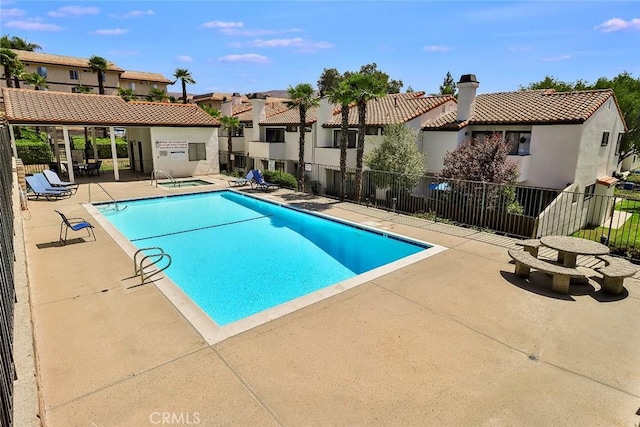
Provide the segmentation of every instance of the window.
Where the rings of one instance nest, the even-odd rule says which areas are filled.
[[[248,122],[243,124],[245,128],[253,128],[253,124],[252,122]]]
[[[298,132],[298,126],[296,125],[287,125],[286,127],[286,131],[289,132]]]
[[[349,130],[347,136],[347,148],[356,148],[357,131],[353,130]],[[337,148],[341,147],[340,146],[341,130],[334,130],[334,137],[333,146]]]
[[[242,169],[246,168],[246,161],[247,157],[243,155],[234,155],[234,168],[238,168]]]
[[[266,131],[266,142],[272,143],[283,142],[285,141],[285,129],[279,128],[267,128]]]
[[[40,66],[38,67],[37,68],[37,74],[42,77],[47,78],[47,68],[45,67]]]
[[[615,154],[618,155],[620,154],[620,150],[623,136],[625,134],[621,133],[618,133],[617,141],[616,143]]]
[[[506,131],[505,134],[505,140],[509,143],[511,147],[509,155],[524,155],[529,154],[529,145],[531,138],[531,132],[511,131]]]
[[[285,170],[284,171],[285,166],[284,162],[277,162],[276,160],[275,165],[275,170],[280,172],[284,172]]]
[[[193,161],[206,160],[206,143],[189,143],[189,161]]]
[[[235,129],[231,131],[231,136],[234,137],[240,137],[244,136],[243,127],[241,123],[240,127]],[[229,136],[229,132],[224,130],[221,131],[221,136]]]
[[[609,142],[609,132],[603,132],[601,144],[601,146],[607,146]]]
[[[596,183],[595,185],[595,183],[586,187],[585,188],[585,192],[584,199],[585,201],[593,197],[595,190]]]
[[[78,80],[78,71],[76,70],[69,70],[69,78],[72,80]]]
[[[378,127],[371,126],[367,126],[366,128],[365,126],[365,135],[378,135]]]
[[[135,91],[136,87],[135,82],[130,82],[128,85],[130,90]]]
[[[156,84],[152,84],[152,87],[155,89],[159,88],[158,87],[158,85]]]

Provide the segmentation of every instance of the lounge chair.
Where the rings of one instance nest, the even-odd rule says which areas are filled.
[[[228,185],[231,187],[242,186],[250,184],[251,182],[254,178],[254,171],[250,170],[247,174],[245,178],[236,179],[228,181]]]
[[[44,186],[38,178],[34,176],[27,176],[26,181],[31,191],[27,193],[27,196],[36,196],[36,201],[40,197],[44,197],[48,200],[56,200],[60,198],[69,197],[71,193],[67,190],[58,190],[50,189]]]
[[[68,218],[62,213],[56,210],[56,212],[61,216],[62,220],[60,227],[60,231],[59,240],[63,242],[64,245],[66,245],[67,237],[67,233],[70,228],[74,231],[79,231],[83,229],[88,229],[88,236],[91,235],[94,241],[96,240],[95,235],[93,230],[94,228],[90,223],[86,221],[82,218]],[[63,228],[64,226],[64,240],[62,234]]]
[[[36,173],[32,175],[42,186],[44,188],[48,190],[58,191],[71,194],[72,190],[70,188],[54,187],[47,179],[43,173]]]
[[[252,188],[257,188],[266,191],[272,189],[280,189],[279,185],[265,181],[263,176],[260,170],[253,170],[253,177],[254,179],[252,184]]]
[[[59,188],[71,190],[73,195],[76,193],[79,186],[79,184],[69,182],[61,180],[57,173],[51,170],[44,170],[43,173],[45,177],[51,185],[53,189]]]
[[[92,163],[87,163],[84,169],[88,176],[95,172],[95,175],[99,175],[102,160],[97,160],[96,162]]]

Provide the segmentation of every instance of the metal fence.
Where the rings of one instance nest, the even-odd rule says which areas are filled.
[[[14,248],[13,244],[14,232],[14,221],[12,197],[13,174],[12,169],[12,157],[9,133],[6,126],[0,124],[0,426],[12,426],[13,392],[13,383],[15,379],[15,371],[13,355],[13,330],[15,297],[14,280]]]
[[[25,165],[25,173],[28,175],[37,173],[41,173],[43,170],[48,169],[58,170],[58,167],[56,163],[52,163],[48,164],[33,164]],[[117,161],[119,170],[130,170],[130,158],[118,158]],[[100,171],[109,171],[113,170],[113,162],[111,158],[107,159],[102,159],[102,163]]]

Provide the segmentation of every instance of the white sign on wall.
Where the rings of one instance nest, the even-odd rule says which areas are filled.
[[[174,161],[183,161],[187,160],[187,156],[185,151],[172,151],[170,157],[171,160]]]
[[[268,163],[268,170],[275,170],[275,160],[269,160]]]
[[[156,141],[156,148],[163,150],[188,150],[189,146],[189,145],[188,141]]]

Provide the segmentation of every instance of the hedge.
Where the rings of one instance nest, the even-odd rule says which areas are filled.
[[[22,141],[16,141],[16,147],[18,156],[26,165],[37,164],[46,164],[52,161],[53,155],[50,145],[42,142]]]
[[[291,174],[277,171],[269,170],[264,170],[263,174],[265,181],[273,183],[286,188],[297,189],[297,180],[295,176]]]

